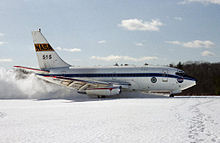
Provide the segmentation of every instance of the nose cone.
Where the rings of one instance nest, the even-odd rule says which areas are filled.
[[[184,90],[196,85],[196,79],[192,78],[184,78],[184,80],[181,85],[181,90]]]
[[[195,80],[191,80],[190,83],[190,87],[197,85],[196,84],[196,80],[194,79]]]

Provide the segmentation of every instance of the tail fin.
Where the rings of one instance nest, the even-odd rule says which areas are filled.
[[[59,57],[59,56],[54,50],[43,35],[42,34],[39,28],[39,31],[33,31],[32,34],[34,44],[38,60],[38,62],[40,69],[47,69],[63,67],[69,67],[70,65],[68,64]]]

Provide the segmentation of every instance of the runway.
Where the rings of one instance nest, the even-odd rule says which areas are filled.
[[[0,140],[5,143],[26,142],[30,143],[41,142],[84,142],[127,142],[131,143],[136,142],[171,142],[175,143],[186,142],[220,142],[220,97],[182,97],[168,98],[159,96],[157,97],[142,97],[132,98],[128,97],[99,99],[83,97],[81,98],[78,97],[67,100],[56,99],[44,100],[26,99],[6,100],[0,100]]]

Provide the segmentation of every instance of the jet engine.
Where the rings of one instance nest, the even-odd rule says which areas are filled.
[[[103,96],[110,96],[117,95],[121,93],[121,88],[120,86],[118,87],[110,87],[96,88],[90,88],[85,90],[86,94],[90,95]]]

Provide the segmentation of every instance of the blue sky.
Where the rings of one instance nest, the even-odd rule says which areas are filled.
[[[145,63],[152,65],[166,65],[173,63],[192,61],[197,61],[220,62],[220,0],[174,0],[170,1],[158,0],[113,0],[109,1],[99,0],[47,0],[0,0],[0,66],[9,68],[15,65],[38,67],[37,60],[32,41],[31,31],[41,28],[44,35],[53,47],[64,60],[73,65],[78,66],[111,65],[117,62],[120,64],[126,64],[142,65]]]

